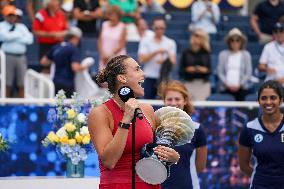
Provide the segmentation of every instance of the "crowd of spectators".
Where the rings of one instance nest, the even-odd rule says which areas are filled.
[[[38,43],[38,63],[54,46],[63,43],[69,29],[76,26],[82,31],[82,37],[88,39],[96,39],[97,43],[93,44],[96,50],[95,54],[100,60],[96,62],[98,69],[102,69],[109,58],[116,55],[129,53],[140,62],[145,72],[146,78],[144,84],[146,93],[145,98],[153,99],[158,98],[156,90],[161,79],[167,73],[160,71],[166,68],[166,63],[170,62],[169,69],[173,75],[183,81],[191,92],[193,100],[205,100],[213,93],[222,93],[231,95],[237,100],[242,101],[250,93],[254,93],[252,77],[256,76],[258,81],[266,79],[274,79],[284,84],[283,64],[284,44],[284,31],[284,3],[279,0],[265,0],[257,4],[250,19],[251,30],[261,45],[265,45],[262,53],[257,54],[259,62],[257,71],[253,62],[256,55],[251,53],[251,49],[245,48],[251,44],[247,36],[251,34],[242,28],[230,28],[226,34],[220,35],[219,31],[223,22],[220,7],[210,0],[195,0],[188,15],[191,19],[181,35],[188,32],[189,42],[181,48],[180,45],[179,36],[175,37],[169,36],[167,25],[174,26],[171,20],[170,13],[155,0],[146,0],[141,3],[133,0],[27,0],[23,11],[27,13],[31,26],[26,26],[34,36],[34,42],[25,37],[26,43],[20,43],[24,50],[13,54],[25,54],[29,44]],[[19,96],[23,96],[23,80],[27,65],[26,61],[22,61],[21,75],[15,68],[8,68],[13,64],[9,58],[11,51],[7,50],[7,41],[1,32],[2,50],[8,55],[7,64],[7,96],[12,96],[10,91],[15,82],[12,75],[17,75],[16,86],[19,90]],[[8,18],[14,14],[5,15],[3,9],[8,5],[18,1],[3,0],[0,5],[2,24],[9,23]],[[217,52],[215,50],[214,41],[222,42],[228,46]],[[137,42],[137,53],[129,52],[128,43]],[[44,64],[40,71],[46,74],[50,74],[50,68]],[[159,16],[151,20],[147,19],[147,14],[155,14]],[[17,24],[9,24],[19,26],[22,16],[17,15]],[[212,84],[212,78],[217,81]],[[12,34],[15,30],[7,31]]]

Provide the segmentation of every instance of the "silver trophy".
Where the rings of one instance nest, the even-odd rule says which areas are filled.
[[[170,164],[159,159],[152,149],[158,145],[162,145],[166,146],[171,147],[178,145],[182,145],[190,142],[193,137],[195,129],[195,124],[187,113],[182,110],[178,108],[172,107],[164,107],[159,109],[155,113],[157,127],[155,133],[155,143],[147,144],[142,148],[141,153],[142,159],[138,161],[135,168],[138,176],[146,183],[155,185],[164,182],[169,175]]]

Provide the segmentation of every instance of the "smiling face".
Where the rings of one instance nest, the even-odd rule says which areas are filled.
[[[172,90],[170,90],[166,92],[164,102],[166,106],[170,106],[178,108],[182,110],[183,110],[185,105],[186,105],[186,101],[184,97],[180,92]]]
[[[135,97],[145,96],[144,95],[144,89],[142,86],[143,83],[145,78],[144,73],[139,65],[135,60],[131,58],[127,58],[124,62],[124,63],[126,67],[126,73],[120,76],[122,77],[119,80],[121,84],[120,83],[121,87],[123,85],[129,86],[134,92]]]
[[[264,88],[259,96],[259,98],[258,100],[261,108],[264,115],[271,115],[276,113],[281,111],[280,110],[279,107],[280,107],[282,100],[279,96],[274,89],[270,88]]]

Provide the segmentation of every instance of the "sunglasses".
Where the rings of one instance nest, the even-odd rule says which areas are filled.
[[[234,39],[233,37],[231,40],[230,38],[230,42],[241,42],[241,39],[237,38]]]
[[[154,27],[154,30],[165,30],[165,27]]]

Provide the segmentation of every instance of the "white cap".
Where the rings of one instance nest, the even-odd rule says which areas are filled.
[[[20,17],[24,16],[23,15],[23,11],[22,10],[17,8],[16,11],[16,15]]]
[[[70,27],[67,33],[67,35],[75,36],[79,38],[83,37],[82,36],[82,32],[80,28],[76,27]]]

